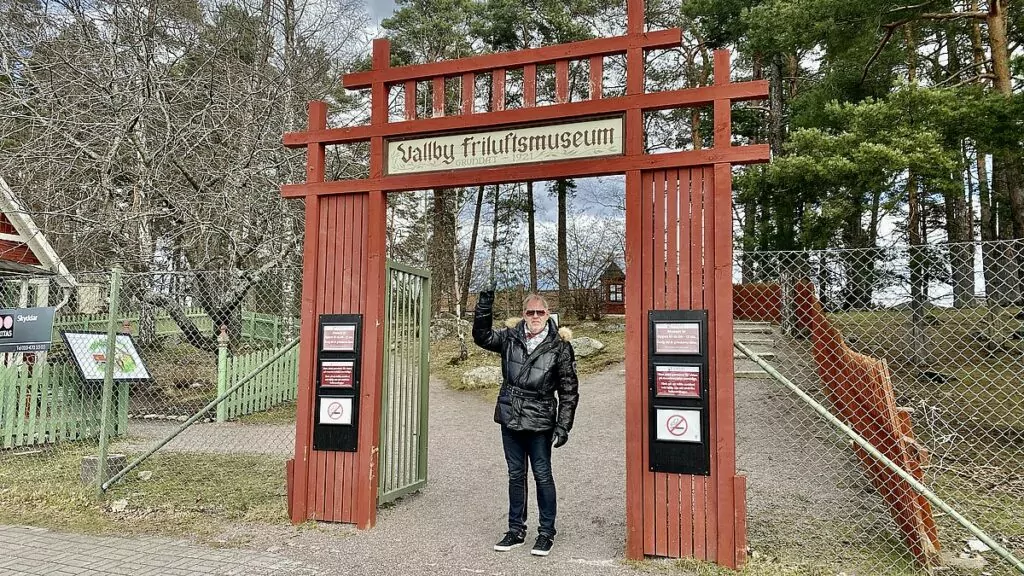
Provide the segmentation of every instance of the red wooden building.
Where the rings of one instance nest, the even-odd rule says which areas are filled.
[[[26,209],[2,177],[0,177],[0,278],[7,283],[16,282],[20,285],[17,296],[3,305],[21,307],[50,305],[50,288],[54,286],[67,290],[78,285],[75,280]]]
[[[602,310],[604,314],[620,315],[625,314],[625,287],[626,275],[619,266],[615,262],[611,262],[602,274],[600,278],[602,303]]]

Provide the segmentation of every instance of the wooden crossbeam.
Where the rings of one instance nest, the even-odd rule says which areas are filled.
[[[519,124],[614,114],[636,109],[648,111],[713,104],[716,100],[743,101],[767,98],[769,84],[764,80],[707,86],[676,90],[544,106],[506,110],[462,116],[443,116],[382,124],[287,133],[282,137],[285,147],[298,148],[313,143],[336,145],[366,141],[373,137],[402,137],[453,130],[466,131],[485,128],[497,128]]]
[[[348,89],[364,89],[377,82],[389,84],[411,80],[429,79],[438,76],[453,76],[465,73],[487,72],[496,68],[517,68],[528,64],[539,65],[555,62],[562,59],[579,59],[593,56],[623,53],[632,48],[653,49],[677,47],[681,44],[682,31],[678,28],[646,33],[590,40],[512,52],[489,54],[448,61],[352,73],[343,76],[343,85]]]

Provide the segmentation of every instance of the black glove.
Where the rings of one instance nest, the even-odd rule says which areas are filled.
[[[478,306],[487,307],[492,307],[494,300],[494,293],[495,291],[493,286],[491,286],[486,288],[480,292],[477,304]]]
[[[555,428],[553,435],[553,446],[556,448],[563,446],[568,440],[568,433],[560,428]]]

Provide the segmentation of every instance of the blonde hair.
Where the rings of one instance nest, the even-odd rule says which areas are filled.
[[[539,301],[543,306],[545,310],[549,310],[549,305],[546,298],[536,293],[530,293],[524,298],[522,308],[524,312],[525,312],[530,301]]]

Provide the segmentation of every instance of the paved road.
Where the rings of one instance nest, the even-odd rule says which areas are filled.
[[[218,549],[190,544],[168,538],[146,537],[128,539],[67,534],[36,528],[0,526],[0,574],[65,576],[76,575],[190,576],[197,575],[268,575],[283,574],[294,575],[317,574],[317,570],[298,561],[278,555],[244,550]]]

